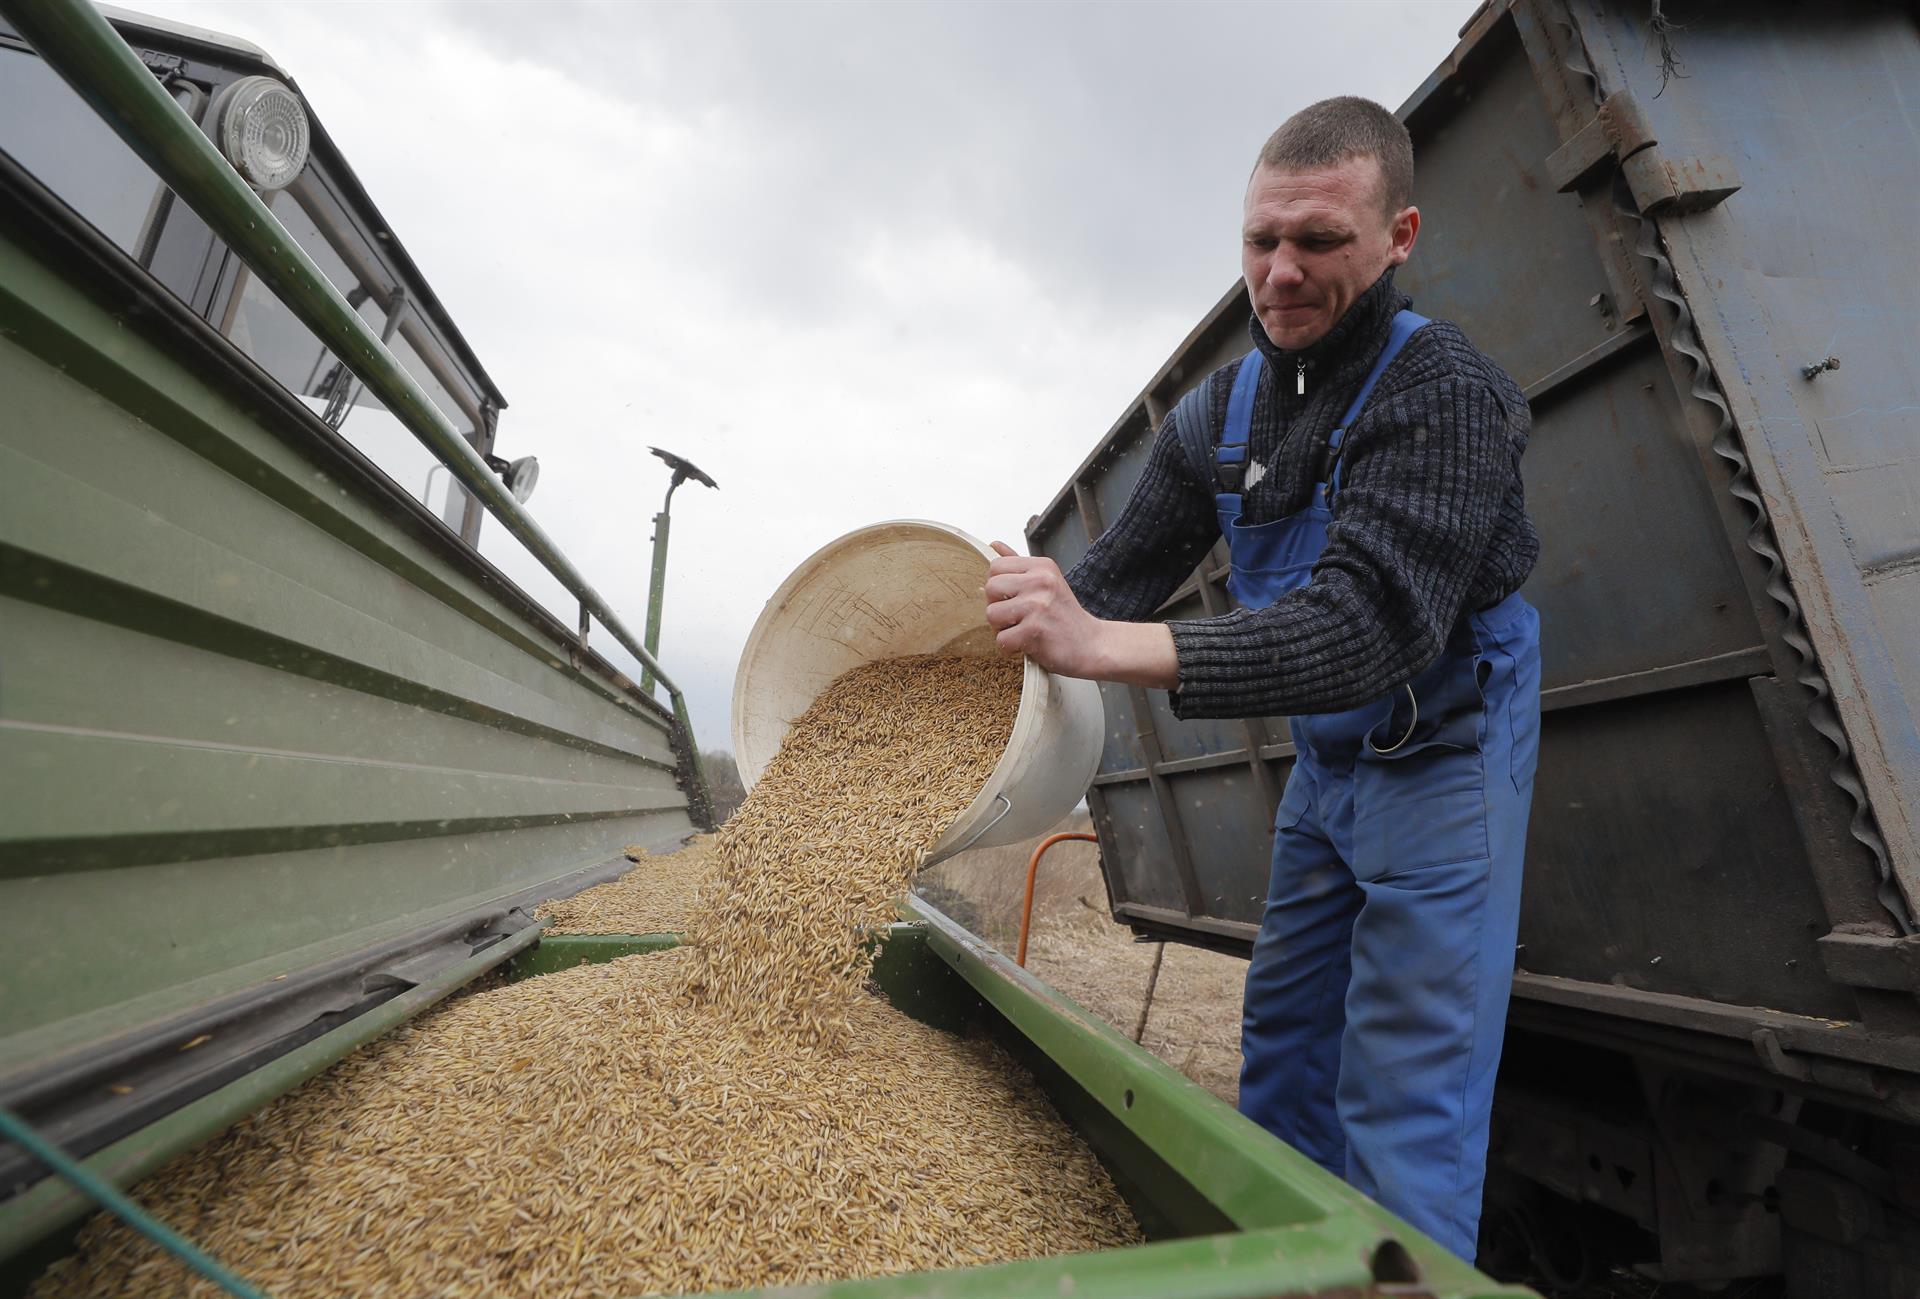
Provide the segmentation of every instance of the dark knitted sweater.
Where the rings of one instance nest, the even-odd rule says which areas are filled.
[[[1531,426],[1528,408],[1517,385],[1449,322],[1436,321],[1417,331],[1379,380],[1361,417],[1349,427],[1327,543],[1309,584],[1263,610],[1237,610],[1217,618],[1171,621],[1180,680],[1170,700],[1177,717],[1234,717],[1332,712],[1356,707],[1407,681],[1435,659],[1461,613],[1491,606],[1519,587],[1536,561],[1539,540],[1525,510],[1519,461]],[[1346,409],[1385,343],[1391,319],[1410,299],[1394,289],[1390,268],[1317,344],[1292,354],[1274,347],[1254,317],[1250,334],[1266,358],[1252,414],[1243,521],[1257,525],[1296,512],[1311,499],[1315,453]],[[1169,597],[1220,535],[1210,480],[1205,481],[1182,451],[1169,416],[1157,436],[1144,471],[1121,515],[1066,578],[1087,611],[1106,619],[1145,621]],[[1237,360],[1206,378],[1214,441],[1222,428]],[[1305,364],[1305,397],[1295,395],[1300,362]]]

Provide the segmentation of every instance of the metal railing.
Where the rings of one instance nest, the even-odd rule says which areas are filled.
[[[390,351],[100,13],[85,0],[0,0],[0,9],[22,37],[237,255],[301,322],[435,455],[579,602],[582,644],[590,614],[669,692],[675,720],[684,731],[697,780],[700,776],[698,753],[682,693],[637,638],[506,487]]]

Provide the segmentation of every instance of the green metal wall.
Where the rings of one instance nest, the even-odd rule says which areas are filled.
[[[557,625],[526,608],[498,574],[432,535],[431,517],[406,513],[378,480],[326,445],[322,428],[242,382],[247,363],[138,302],[91,265],[54,259],[22,223],[0,221],[0,918],[0,1087],[13,1072],[343,954],[353,953],[610,859],[629,841],[663,845],[691,831],[669,716],[594,657],[579,661]]]

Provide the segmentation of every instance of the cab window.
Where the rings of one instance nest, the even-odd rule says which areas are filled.
[[[34,53],[0,44],[0,147],[109,239],[139,259],[162,191],[156,176],[80,97]]]
[[[246,353],[363,452],[409,493],[433,506],[457,530],[465,508],[465,492],[449,490],[447,471],[433,472],[440,462],[376,399],[250,271],[241,266],[222,330]],[[472,440],[480,426],[479,401],[448,367],[433,362],[439,354],[428,329],[384,276],[372,284],[355,272],[326,223],[315,215],[326,206],[314,191],[315,179],[305,176],[292,187],[269,196],[267,206],[464,437]]]

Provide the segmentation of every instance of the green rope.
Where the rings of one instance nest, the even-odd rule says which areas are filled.
[[[49,1142],[11,1111],[0,1107],[0,1133],[92,1199],[231,1294],[244,1299],[268,1299],[265,1293],[235,1276],[193,1244],[157,1220],[109,1184]]]

